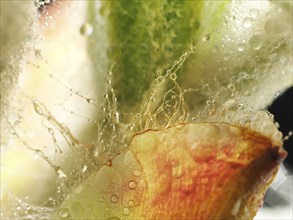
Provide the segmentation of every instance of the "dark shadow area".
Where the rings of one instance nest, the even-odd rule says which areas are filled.
[[[279,123],[281,132],[285,135],[288,135],[289,131],[293,131],[293,87],[291,87],[279,96],[267,110],[273,114],[276,121]],[[293,136],[291,136],[288,140],[284,142],[284,147],[285,149],[288,153],[287,157],[284,162],[284,164],[288,171],[292,174],[293,172]]]

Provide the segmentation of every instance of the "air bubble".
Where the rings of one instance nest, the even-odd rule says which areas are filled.
[[[113,203],[117,203],[119,199],[117,195],[113,195],[110,197],[110,201]]]
[[[137,185],[136,181],[133,180],[129,182],[128,187],[133,190],[137,187]]]
[[[69,217],[69,212],[68,208],[60,208],[58,211],[58,215],[62,218],[66,218]]]
[[[81,26],[80,31],[81,34],[85,36],[89,36],[93,33],[93,29],[92,25],[91,25],[87,23],[85,23],[85,24]]]
[[[251,28],[253,21],[250,17],[246,17],[243,19],[243,23],[242,23],[244,28],[248,28],[247,29]]]
[[[262,47],[263,43],[263,37],[260,35],[255,35],[251,37],[249,41],[249,44],[252,49],[257,50],[258,50]]]
[[[123,210],[122,211],[125,216],[129,216],[131,214],[131,210],[127,207],[123,207]]]

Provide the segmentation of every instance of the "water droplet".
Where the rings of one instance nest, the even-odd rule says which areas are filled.
[[[288,62],[288,58],[286,56],[282,56],[280,59],[280,63],[285,64]]]
[[[260,13],[258,9],[251,9],[249,13],[252,18],[257,18],[258,17]]]
[[[97,200],[100,202],[104,202],[105,201],[104,197],[101,197]]]
[[[216,45],[214,47],[213,45],[212,52],[213,53],[215,54],[219,52],[219,47],[220,46]]]
[[[173,167],[177,167],[179,164],[180,163],[176,160],[172,160],[171,164],[172,164]]]
[[[252,18],[248,17],[246,17],[243,19],[243,23],[242,23],[244,28],[245,28],[249,29],[252,25],[253,21]]]
[[[251,37],[249,41],[249,44],[252,49],[257,50],[258,50],[262,47],[263,43],[263,37],[260,35],[255,35]]]
[[[113,195],[110,197],[110,201],[114,203],[117,203],[119,199],[117,195]]]
[[[238,51],[242,52],[243,51],[244,51],[246,46],[245,43],[239,43],[237,46]]]
[[[120,120],[120,116],[119,112],[116,112],[115,114],[116,122],[119,122]]]
[[[202,40],[206,42],[210,40],[210,34],[205,34],[207,35],[203,36]]]
[[[132,207],[134,206],[134,201],[133,200],[129,200],[128,203],[129,206]]]
[[[163,82],[164,81],[164,77],[160,76],[158,77],[157,77],[156,81],[158,82],[156,83],[160,83],[159,84]]]
[[[226,101],[224,105],[228,110],[232,111],[236,111],[239,107],[239,106],[235,100],[233,99]]]
[[[269,56],[269,60],[272,62],[277,62],[279,60],[279,56],[275,53],[274,53]]]
[[[234,89],[235,91],[235,87],[234,84],[230,84],[229,83],[228,88],[233,91]]]
[[[128,187],[133,190],[137,187],[137,185],[136,181],[133,180],[129,182]]]
[[[58,175],[59,178],[66,178],[67,177],[63,170],[61,168],[57,168],[56,171]]]
[[[150,99],[150,102],[155,102],[155,100],[156,100],[154,96],[153,95]]]
[[[38,59],[42,58],[42,54],[41,50],[37,49],[36,51],[35,49],[35,55],[36,59]]]
[[[43,113],[42,107],[37,103],[35,102],[33,102],[33,105],[35,112],[39,114],[40,115],[44,114]]]
[[[176,73],[172,73],[170,76],[171,81],[172,80],[176,80],[177,78],[177,77]]]
[[[87,165],[83,165],[82,170],[83,173],[87,171],[88,168]]]
[[[84,186],[80,185],[76,188],[75,192],[76,190],[76,193],[80,193],[83,189],[83,187]]]
[[[131,212],[131,210],[127,207],[123,207],[123,210],[122,211],[124,215],[129,216]]]
[[[58,211],[58,215],[62,218],[66,218],[69,217],[69,212],[68,208],[60,208]]]
[[[12,78],[9,76],[5,76],[1,78],[1,85],[5,88],[7,88],[11,86],[13,82]]]
[[[138,177],[141,176],[141,171],[140,170],[136,170],[133,172],[134,176]]]
[[[92,25],[91,25],[87,23],[85,23],[85,24],[81,26],[80,31],[81,34],[85,36],[89,36],[93,33],[93,29]]]
[[[54,130],[52,128],[48,128],[48,130],[50,134],[54,134]]]

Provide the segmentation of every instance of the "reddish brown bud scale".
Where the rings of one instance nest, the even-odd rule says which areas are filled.
[[[247,129],[223,123],[198,123],[196,124],[181,124],[162,130],[150,130],[133,137],[131,147],[146,176],[148,198],[145,204],[149,204],[150,213],[146,218],[150,219],[252,219],[261,205],[264,193],[276,172],[278,165],[287,155],[280,145],[274,146],[271,139]]]

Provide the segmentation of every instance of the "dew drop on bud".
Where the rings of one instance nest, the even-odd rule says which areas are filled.
[[[261,35],[255,35],[251,37],[249,41],[249,44],[251,48],[255,50],[259,50],[262,46],[263,42],[263,39]]]
[[[138,177],[141,176],[141,171],[140,170],[136,170],[133,172],[134,176]]]
[[[207,35],[203,36],[202,40],[206,42],[210,40],[210,34],[205,34]]]
[[[180,163],[176,160],[173,160],[171,163],[173,167],[177,167],[179,164]]]
[[[128,203],[129,206],[132,207],[134,206],[134,201],[133,200],[129,200]]]
[[[212,52],[212,53],[217,54],[219,51],[219,46],[215,45],[214,47],[213,45]]]
[[[172,80],[176,80],[177,78],[177,77],[176,73],[172,73],[170,76],[171,81]]]
[[[249,13],[252,18],[257,18],[258,17],[260,13],[258,9],[251,9]]]
[[[249,29],[252,25],[253,21],[250,17],[246,17],[243,19],[243,23],[242,23],[244,28],[245,28]]]
[[[104,197],[101,197],[97,200],[100,202],[104,202],[105,201]]]
[[[127,207],[123,207],[123,210],[122,211],[125,216],[129,216],[131,212],[129,208]]]
[[[134,189],[138,186],[137,185],[136,181],[133,180],[129,182],[128,187],[133,190]]]
[[[69,217],[69,210],[66,208],[60,208],[58,211],[58,215],[62,218],[66,218]]]
[[[110,201],[114,203],[117,203],[119,199],[117,195],[113,195],[110,197]]]
[[[61,168],[57,168],[56,171],[58,175],[59,178],[66,178],[67,177],[63,170]]]
[[[93,29],[92,25],[91,25],[87,23],[85,23],[85,24],[81,26],[80,31],[81,34],[85,36],[89,36],[93,33]]]
[[[247,46],[243,43],[239,43],[237,46],[238,51],[242,52],[243,51],[245,50],[245,46]]]
[[[82,170],[83,174],[84,173],[86,172],[88,168],[87,165],[83,165]]]
[[[39,114],[39,115],[43,115],[42,107],[37,103],[35,102],[33,102],[33,105],[35,112]]]

